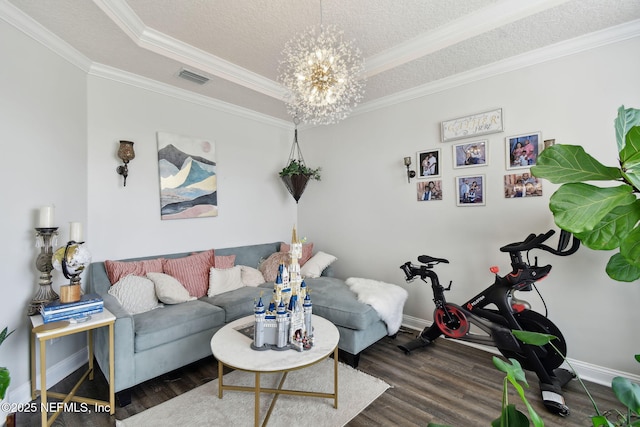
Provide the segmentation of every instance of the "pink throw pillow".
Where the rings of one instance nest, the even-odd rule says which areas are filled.
[[[209,274],[210,268],[214,266],[215,255],[213,249],[206,251],[180,258],[170,259],[165,259],[164,263],[163,272],[172,276],[180,282],[187,290],[191,296],[198,298],[206,295],[209,287]]]
[[[284,252],[275,252],[260,264],[259,269],[263,276],[266,282],[274,282],[277,276],[278,270],[279,265],[283,263],[288,266],[290,259],[289,254]]]
[[[313,243],[304,243],[302,246],[302,255],[299,261],[299,265],[302,266],[312,257],[313,251]],[[285,243],[281,243],[280,252],[290,252],[290,244]]]
[[[157,258],[157,259],[134,261],[116,261],[108,260],[104,261],[105,267],[110,283],[113,285],[119,281],[124,277],[131,274],[144,277],[148,272],[163,272],[163,258]]]
[[[235,261],[236,255],[228,255],[220,256],[216,255],[215,258],[214,268],[224,269],[231,268],[235,266]]]

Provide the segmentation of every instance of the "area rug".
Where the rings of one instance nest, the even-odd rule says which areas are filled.
[[[207,426],[254,426],[254,393],[231,391],[225,391],[222,399],[218,398],[218,379],[190,391],[126,419],[116,422],[116,427]],[[290,426],[307,424],[311,419],[314,426],[338,427],[346,424],[391,386],[383,381],[339,362],[338,401],[338,409],[333,408],[333,399],[284,395],[280,395],[268,422],[268,426]],[[283,388],[325,392],[330,394],[333,390],[333,360],[329,359],[308,368],[289,372]],[[238,371],[234,371],[224,376],[225,384],[253,386],[255,374]],[[262,374],[261,379],[261,387],[277,388],[280,374]],[[261,424],[266,414],[273,396],[264,392],[261,396]]]

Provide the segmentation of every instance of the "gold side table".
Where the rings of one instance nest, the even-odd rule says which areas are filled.
[[[44,324],[41,315],[30,316],[32,327],[30,343],[31,397],[35,400],[40,393],[41,399],[42,427],[51,426],[68,402],[72,401],[87,404],[93,404],[94,408],[99,407],[113,415],[115,411],[114,372],[114,332],[115,316],[105,308],[101,313],[92,314],[89,320],[79,323],[71,323],[67,321]],[[48,340],[87,331],[88,358],[89,368],[68,394],[47,391],[46,380],[46,345]],[[81,384],[87,377],[92,381],[94,377],[94,353],[93,330],[105,326],[109,328],[109,401],[98,400],[91,398],[76,396],[76,392]],[[49,419],[48,415],[48,405],[47,400],[49,396],[64,400]],[[40,384],[40,389],[36,390],[36,342],[39,342]]]

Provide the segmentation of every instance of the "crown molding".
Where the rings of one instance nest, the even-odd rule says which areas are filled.
[[[218,111],[230,114],[265,124],[282,128],[289,130],[293,128],[292,122],[280,119],[245,108],[192,92],[163,83],[109,66],[97,63],[93,63],[89,71],[89,75],[118,82],[149,91],[168,96]]]
[[[52,33],[36,21],[24,13],[6,0],[0,0],[0,18],[17,29],[54,52],[75,66],[88,73],[92,61],[63,40]]]
[[[243,86],[255,91],[269,96],[279,100],[284,100],[286,91],[280,84],[216,56],[201,50],[147,26],[140,19],[124,0],[93,0],[96,5],[137,45],[142,48],[193,67],[210,74]]]
[[[640,20],[630,21],[630,22],[541,48],[481,67],[432,82],[362,104],[354,109],[352,116],[365,113],[436,93],[534,65],[550,61],[607,45],[623,41],[640,36]]]
[[[640,36],[640,19],[552,45],[452,76],[362,104],[355,108],[351,116],[362,114],[488,78],[505,73],[595,48]],[[6,0],[0,0],[0,18],[53,51],[74,65],[92,75],[117,81],[205,106],[214,109],[283,128],[291,129],[292,125],[287,121],[194,93],[100,64],[95,64],[57,36],[49,31]],[[125,28],[126,33],[141,34],[148,30],[130,17]],[[129,6],[119,0],[109,0],[109,5]],[[148,38],[155,37],[148,32]],[[100,3],[105,0],[93,0]]]
[[[365,77],[370,77],[396,67],[420,58],[479,35],[534,14],[559,5],[569,0],[531,0],[524,2],[515,2],[511,0],[504,0],[481,9],[476,12],[460,18],[435,30],[398,45],[386,51],[367,58],[365,62]]]

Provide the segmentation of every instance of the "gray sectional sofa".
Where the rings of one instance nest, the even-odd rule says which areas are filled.
[[[130,400],[130,387],[211,355],[210,341],[214,333],[228,322],[252,314],[254,301],[262,293],[268,296],[274,282],[268,282],[256,287],[244,287],[210,297],[205,297],[134,315],[129,314],[108,291],[111,285],[103,262],[94,262],[88,267],[87,282],[87,293],[99,293],[104,300],[104,307],[116,316],[115,329],[115,387],[120,405],[126,405]],[[339,346],[340,358],[356,368],[360,353],[369,346],[387,335],[387,327],[372,307],[358,301],[356,296],[341,279],[332,278],[329,266],[320,278],[305,278],[308,289],[312,290],[313,313],[325,318],[334,323],[340,332]],[[281,242],[215,249],[215,255],[235,255],[235,265],[244,265],[257,268],[260,262],[279,250]],[[108,339],[106,327],[95,330],[95,357],[103,372],[108,372]],[[177,253],[130,259],[120,261],[135,261],[157,258],[165,259],[186,257],[191,253]]]

